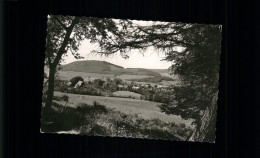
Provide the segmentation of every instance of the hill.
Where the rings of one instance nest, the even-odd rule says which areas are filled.
[[[147,69],[139,68],[128,68],[126,69],[122,67],[105,61],[90,60],[86,60],[84,61],[77,61],[64,65],[61,67],[61,71],[73,71],[77,72],[94,73],[104,74],[119,75],[124,75],[122,74],[129,75],[140,75],[157,76],[161,76],[160,73],[152,71]]]
[[[75,71],[79,72],[94,73],[98,73],[106,71],[120,70],[119,71],[124,69],[123,67],[109,63],[104,61],[89,60],[87,61],[76,61],[62,66],[62,67],[61,71]]]

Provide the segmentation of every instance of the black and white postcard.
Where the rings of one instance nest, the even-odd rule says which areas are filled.
[[[129,20],[123,19],[113,19],[89,17],[81,17],[57,15],[48,15],[47,22],[45,59],[41,122],[41,133],[61,133],[98,136],[125,137],[148,139],[155,139],[204,142],[215,142],[215,136],[217,116],[217,107],[219,79],[219,69],[221,49],[221,25],[216,25],[189,23]]]

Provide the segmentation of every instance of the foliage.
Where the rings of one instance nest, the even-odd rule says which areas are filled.
[[[153,101],[158,102],[165,103],[169,103],[171,101],[172,91],[156,91],[154,95],[153,96]]]
[[[89,114],[89,115],[91,114],[94,118],[94,114],[95,115],[102,113],[106,113],[108,112],[105,106],[100,104],[99,102],[95,101],[94,100],[93,105],[89,105],[85,103],[81,103],[78,105],[77,106],[76,111],[78,111],[84,114]]]
[[[105,82],[106,81],[104,81],[100,79],[96,79],[95,78],[94,83],[98,89],[99,88],[102,87]]]
[[[83,115],[79,115],[79,113],[75,111],[75,109],[68,107],[67,106],[65,111],[60,110],[62,109],[62,106],[58,104],[55,102],[53,102],[53,108],[50,110],[45,107],[42,107],[41,129],[42,131],[47,132],[53,132],[64,131],[74,129],[79,129],[81,125],[84,120],[84,116]]]
[[[46,73],[44,71],[44,76],[42,76],[46,79],[48,79],[48,77]]]
[[[129,79],[129,80],[138,82],[142,82],[155,83],[162,82],[163,80],[168,81],[174,81],[174,79],[169,77],[162,76],[158,76],[156,77],[150,77],[138,79]]]
[[[217,26],[208,25],[208,26],[199,27],[191,32],[182,33],[182,41],[189,43],[195,43],[193,45],[188,47],[181,52],[168,52],[166,59],[168,61],[175,61],[171,68],[175,74],[179,75],[182,82],[182,86],[174,88],[174,94],[172,99],[176,101],[177,104],[164,104],[161,106],[161,110],[169,114],[173,114],[180,115],[182,118],[187,119],[191,118],[195,120],[193,123],[196,124],[199,130],[202,124],[201,120],[203,117],[207,117],[209,122],[209,126],[213,126],[211,127],[206,127],[208,132],[204,138],[196,138],[201,141],[204,139],[211,140],[213,141],[215,137],[215,128],[211,128],[215,127],[216,117],[209,116],[203,116],[202,113],[207,110],[212,110],[216,108],[216,101],[212,102],[214,97],[218,91],[218,82],[219,62],[221,47],[220,48],[221,36],[221,28]],[[216,115],[216,111],[211,114],[212,115]],[[209,132],[208,129],[212,129]],[[200,131],[201,133],[206,131]]]
[[[111,83],[113,81],[108,77],[106,77],[106,81],[107,83]]]
[[[81,76],[77,76],[75,77],[74,77],[70,80],[71,84],[70,86],[74,87],[79,81],[82,81],[84,84],[84,80]]]
[[[118,85],[123,83],[123,80],[120,78],[116,78],[113,80],[116,85]]]
[[[106,108],[104,105],[101,105],[97,102],[93,102],[93,105],[90,105],[83,103],[77,105],[77,108],[67,107],[62,112],[63,106],[53,102],[53,109],[50,111],[43,107],[42,111],[41,126],[41,130],[45,132],[56,132],[70,130],[76,130],[85,135],[100,135],[104,136],[108,135],[110,136],[129,137],[144,138],[157,139],[180,140],[184,140],[190,136],[192,131],[189,127],[187,127],[183,124],[166,123],[159,120],[160,119],[145,120],[140,118],[136,115],[129,115]],[[99,122],[103,124],[97,123]]]
[[[48,89],[46,103],[46,108],[51,108],[53,95],[54,91],[54,80],[57,68],[63,60],[63,57],[69,55],[66,53],[70,52],[77,59],[83,58],[78,52],[79,47],[81,43],[84,39],[89,39],[91,43],[98,43],[100,48],[104,51],[114,53],[114,51],[118,51],[120,48],[116,46],[112,46],[111,43],[122,41],[126,34],[128,26],[131,26],[131,22],[127,20],[119,20],[116,22],[111,19],[102,19],[90,17],[89,18],[81,17],[66,16],[48,15],[47,26],[46,42],[45,61],[45,65],[49,67],[49,72]],[[126,58],[127,56],[122,52],[122,56]]]
[[[81,88],[74,88],[69,91],[71,93],[76,94],[89,95],[100,96],[102,95],[100,91],[101,90],[99,90],[96,88],[95,87],[86,85],[87,86],[85,86]]]
[[[144,50],[149,47],[152,46],[159,51],[167,52],[165,60],[172,62],[173,64],[170,69],[171,69],[173,73],[179,76],[182,82],[182,86],[174,88],[174,94],[171,99],[176,101],[168,104],[164,104],[161,109],[167,113],[169,113],[183,116],[186,119],[193,118],[196,125],[198,136],[195,140],[199,141],[203,141],[203,139],[209,139],[213,140],[215,130],[211,127],[215,125],[216,105],[216,101],[212,102],[218,91],[218,81],[219,63],[221,47],[221,26],[216,25],[189,24],[165,22],[164,23],[154,24],[150,26],[139,26],[132,32],[127,37],[128,40],[121,44],[121,49],[139,49]],[[207,126],[202,128],[201,128],[203,124]],[[203,115],[205,114],[210,114],[207,116]],[[208,119],[201,119],[206,117]],[[204,133],[208,133],[205,136]]]

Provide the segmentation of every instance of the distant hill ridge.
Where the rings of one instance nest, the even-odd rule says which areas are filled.
[[[160,73],[148,69],[140,68],[125,68],[121,66],[116,65],[105,61],[91,60],[85,60],[83,61],[77,61],[64,65],[61,67],[61,71],[72,71],[81,72],[92,73],[109,74],[118,75],[122,74],[133,75],[140,75],[157,76],[161,76]]]

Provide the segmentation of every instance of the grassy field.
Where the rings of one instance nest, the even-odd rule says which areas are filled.
[[[124,97],[129,98],[140,99],[140,97],[141,95],[137,93],[126,91],[115,91],[117,92],[113,92],[113,95],[117,97]]]
[[[119,111],[116,111],[103,105],[98,102],[94,102],[90,104],[83,103],[76,107],[64,107],[61,103],[57,103],[56,100],[53,103],[51,111],[43,107],[42,109],[41,126],[41,132],[54,133],[78,134],[83,135],[108,136],[124,137],[141,138],[155,139],[172,140],[178,140],[183,141],[188,140],[194,130],[184,124],[177,124],[173,122],[167,123],[158,119],[149,119],[149,120],[138,117],[140,116],[129,114],[125,114]]]
[[[158,119],[165,122],[173,122],[178,124],[183,123],[188,126],[192,127],[191,124],[191,120],[183,120],[180,116],[172,115],[167,115],[161,112],[158,106],[162,103],[159,103],[142,100],[133,99],[127,98],[107,97],[94,96],[82,95],[74,94],[70,94],[58,92],[55,92],[55,96],[61,96],[65,94],[69,96],[69,102],[66,106],[75,107],[83,103],[89,104],[91,105],[95,101],[99,102],[100,104],[104,105],[109,108],[116,110],[114,111],[119,111],[126,114],[137,115],[142,118],[145,119]]]
[[[69,71],[58,71],[58,76],[61,80],[65,80],[67,81],[76,76],[81,76],[84,80],[95,79],[106,79],[108,76],[110,79],[114,79],[115,77],[114,75],[106,74],[90,73],[81,72]],[[122,80],[130,79],[134,79],[151,77],[152,76],[142,75],[120,75],[116,77],[123,79]]]

